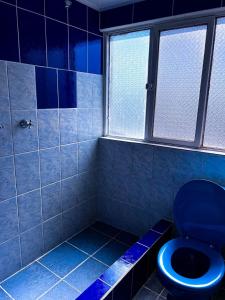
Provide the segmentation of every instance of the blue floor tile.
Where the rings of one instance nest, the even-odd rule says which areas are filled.
[[[10,300],[11,299],[0,287],[0,299],[3,300]]]
[[[95,229],[109,236],[113,237],[119,233],[120,231],[120,230],[113,227],[104,223],[98,221],[96,222],[91,226]]]
[[[109,243],[97,252],[94,256],[95,257],[99,260],[108,265],[110,265],[113,263],[127,250],[128,246],[126,246],[120,243],[115,241],[112,241]]]
[[[45,268],[38,263],[34,263],[7,280],[1,285],[14,299],[19,300],[25,299],[26,300],[34,300],[54,285],[59,279],[53,274]]]
[[[90,258],[74,271],[65,278],[65,281],[76,288],[80,291],[82,292],[96,280],[107,268],[105,265],[91,258]]]
[[[153,274],[152,275],[146,283],[145,286],[146,286],[151,290],[157,293],[161,293],[163,289],[163,287],[158,278],[157,279],[157,275],[155,273]]]
[[[132,234],[124,231],[121,231],[116,237],[117,240],[122,242],[126,244],[131,246],[132,245],[137,242],[139,238],[138,237],[138,236]]]
[[[92,254],[95,252],[107,242],[110,239],[105,236],[89,228],[88,228],[70,240],[68,242],[74,245],[80,249],[90,254]]]
[[[59,276],[63,277],[65,276],[83,261],[89,256],[86,255],[72,246],[66,243],[63,243],[63,244],[59,246],[40,259],[40,262],[48,268]]]
[[[48,292],[45,295],[40,298],[40,300],[54,300],[52,299],[58,300],[56,299],[63,300],[75,300],[79,295],[79,293],[74,289],[66,283],[62,281],[55,286]]]

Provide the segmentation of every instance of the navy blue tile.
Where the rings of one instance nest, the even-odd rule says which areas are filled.
[[[88,8],[88,31],[93,33],[100,34],[101,36],[101,32],[99,30],[100,20],[100,16],[99,12],[89,7]]]
[[[78,289],[78,290],[82,292],[100,276],[108,267],[92,258],[90,258],[86,261],[80,266],[66,277],[65,280],[67,282],[71,285]]]
[[[72,300],[76,299],[79,294],[76,290],[63,281],[62,281],[55,286],[43,296],[39,299],[44,300],[61,299]]]
[[[221,6],[221,1],[219,0],[174,0],[174,6],[173,13],[174,15],[186,13],[203,10],[209,9],[216,8]]]
[[[88,72],[91,73],[98,74],[102,74],[102,48],[103,40],[101,37],[89,33],[88,36]]]
[[[148,1],[150,0],[146,0],[134,4],[134,18],[133,22],[139,22],[153,19],[165,17],[173,15],[172,14],[172,9],[173,1],[171,0],[166,1],[162,0],[154,0]]]
[[[170,227],[171,229],[172,223],[166,220],[163,219],[161,220],[156,224],[154,225],[152,229],[162,234],[168,230]]]
[[[0,59],[3,60],[19,61],[19,53],[18,42],[16,14],[16,8],[8,5],[1,2],[0,5],[0,29],[1,27],[0,34],[1,45],[0,50]],[[7,30],[4,29],[7,28]]]
[[[40,166],[41,178],[41,182],[42,186],[48,185],[48,184],[56,182],[60,180],[60,154],[59,147],[55,147],[55,148],[46,149],[40,151]]]
[[[17,271],[21,268],[20,251],[20,247],[19,236],[15,238],[10,240],[0,245],[0,270],[1,268],[0,276],[0,280],[3,280]]]
[[[42,225],[40,225],[36,227],[21,234],[21,247],[22,265],[24,266],[28,264],[39,257],[43,254],[43,240],[42,229]]]
[[[139,238],[138,237],[138,236],[132,234],[124,231],[121,231],[116,237],[116,239],[128,245],[132,245],[137,242]]]
[[[89,256],[86,255],[72,246],[66,243],[64,243],[58,247],[53,250],[42,258],[40,260],[41,263],[51,270],[56,274],[62,277],[63,277],[77,266]]]
[[[162,235],[158,233],[151,230],[143,236],[139,241],[139,243],[140,243],[145,246],[149,247],[153,247],[152,246],[161,236]]]
[[[59,0],[55,0],[54,2],[51,0],[45,0],[45,10],[46,16],[50,17],[54,19],[59,20],[65,23],[67,23],[67,8],[66,10],[64,1]]]
[[[105,236],[104,236],[89,228],[88,228],[77,235],[70,240],[69,239],[69,243],[70,243],[82,250],[90,254],[92,254],[95,252],[106,243],[106,242],[110,240]]]
[[[57,84],[57,77],[56,70],[54,69],[36,67],[36,78],[37,98],[37,105],[38,109],[58,108]]]
[[[95,222],[91,227],[92,227],[98,231],[99,231],[111,237],[115,237],[120,231],[120,230],[107,224],[103,223],[99,221]]]
[[[128,5],[106,11],[103,11],[101,14],[101,24],[100,28],[108,28],[116,26],[124,25],[132,23],[133,7],[133,5]]]
[[[94,283],[81,294],[77,299],[78,300],[87,300],[89,299],[94,300],[98,300],[102,299],[102,298],[107,292],[110,288],[110,286],[109,286],[100,280],[98,278]]]
[[[0,185],[1,187],[0,192],[0,201],[13,197],[16,195],[15,180],[15,176],[14,174],[15,172],[13,160],[13,156],[7,156],[9,157],[4,157],[0,158],[0,167],[1,165],[0,172]]]
[[[10,300],[11,299],[0,287],[0,299],[3,300]]]
[[[59,108],[75,108],[77,107],[76,90],[76,73],[71,71],[67,71],[59,70],[58,73],[58,78],[59,98]]]
[[[16,4],[16,0],[4,0],[5,2],[13,4]]]
[[[132,266],[131,264],[121,259],[119,259],[109,267],[100,277],[102,280],[111,286],[112,286],[117,283],[120,279],[124,277],[131,268]]]
[[[61,208],[60,189],[60,183],[58,182],[53,184],[52,184],[45,187],[41,189],[42,203],[42,207],[43,219],[46,220],[52,217],[53,217],[61,212]]]
[[[128,262],[132,264],[134,264],[148,251],[147,247],[141,245],[137,243],[136,243],[124,253],[121,258],[122,258]]]
[[[69,51],[70,69],[76,71],[87,72],[87,32],[71,27],[69,27]]]
[[[13,276],[6,281],[2,284],[3,288],[15,299],[23,299],[30,300],[35,299],[38,297],[55,284],[56,284],[59,279],[53,274],[45,268],[39,264],[35,262],[35,263],[29,266]]]
[[[43,223],[43,227],[44,245],[44,250],[47,251],[48,251],[57,245],[62,241],[62,224],[61,215],[57,215],[59,216],[54,217]]]
[[[68,11],[69,19],[69,24],[74,26],[80,28],[87,30],[87,6],[77,1],[74,1]]]
[[[48,19],[46,19],[46,23],[47,45],[47,50],[48,66],[50,67],[66,69],[68,68],[68,29],[67,25]]]
[[[115,241],[112,241],[109,243],[97,252],[94,256],[95,257],[99,260],[108,265],[110,265],[115,262],[118,258],[124,254],[128,247]]]
[[[21,7],[26,9],[32,11],[36,12],[40,14],[44,14],[44,0],[31,0],[33,1],[27,0],[17,0],[17,3],[18,7]]]
[[[40,190],[38,190],[18,196],[18,203],[19,217],[20,231],[23,232],[30,229],[35,226],[41,223],[41,201]]]
[[[39,15],[28,12],[18,8],[18,18],[19,30],[20,46],[21,62],[37,65],[41,65],[46,66],[46,54],[45,31],[45,22],[43,17]]]

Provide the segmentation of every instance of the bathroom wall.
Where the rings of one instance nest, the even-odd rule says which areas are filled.
[[[102,37],[99,31],[99,13],[75,1],[67,13],[63,0],[16,0],[0,1],[0,2],[0,177],[0,280],[10,275],[92,222],[95,218],[97,138],[102,135]],[[22,119],[31,120],[32,124],[30,128],[22,128],[18,125]]]

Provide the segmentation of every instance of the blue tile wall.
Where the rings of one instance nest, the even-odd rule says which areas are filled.
[[[103,108],[102,93],[101,57],[102,49],[98,47],[88,57],[88,33],[97,39],[102,38],[99,29],[99,13],[74,0],[68,14],[64,6],[64,1],[56,0],[53,5],[52,0],[9,0],[0,2],[0,36],[1,40],[0,55],[0,122],[4,127],[0,132],[0,225],[2,229],[0,236],[0,280],[4,279],[82,229],[94,221],[96,213],[97,161],[96,152],[86,146],[88,144],[97,146],[97,138],[102,135],[102,122],[97,120]],[[30,129],[21,127],[19,122],[24,119],[32,122]],[[87,99],[85,90],[85,85],[90,86],[90,94]],[[88,114],[82,113],[84,108],[88,108]],[[79,94],[80,106],[76,105]],[[90,124],[87,131],[86,123]]]

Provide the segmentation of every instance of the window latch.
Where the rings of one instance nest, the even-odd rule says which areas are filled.
[[[146,83],[146,90],[148,90],[152,91],[154,88],[154,84],[152,83]]]

